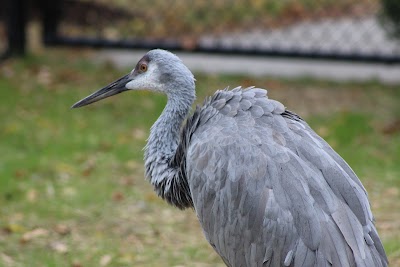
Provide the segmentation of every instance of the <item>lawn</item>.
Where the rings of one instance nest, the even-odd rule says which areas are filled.
[[[81,109],[71,110],[70,106],[78,100],[130,71],[115,68],[109,64],[92,64],[95,53],[90,51],[53,49],[21,59],[13,59],[3,63],[0,70],[0,266],[66,266],[70,267],[105,266],[225,266],[204,239],[193,211],[180,211],[171,207],[156,197],[143,175],[143,148],[150,127],[162,110],[166,100],[165,96],[142,92],[125,93]],[[270,97],[281,101],[290,109],[297,112],[345,158],[359,176],[368,191],[379,232],[393,267],[400,264],[400,92],[396,86],[387,86],[374,81],[362,83],[338,83],[306,79],[284,80],[271,77],[259,78],[197,74],[198,102],[217,89],[230,85],[254,85],[269,89]]]

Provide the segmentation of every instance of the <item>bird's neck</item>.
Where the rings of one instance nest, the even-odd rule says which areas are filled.
[[[195,98],[184,100],[174,99],[169,97],[167,104],[161,115],[151,128],[149,138],[145,150],[145,166],[146,176],[150,181],[158,195],[172,204],[181,208],[189,207],[188,203],[179,203],[179,198],[182,198],[182,194],[191,199],[188,192],[178,192],[180,187],[183,183],[187,185],[187,181],[180,181],[187,178],[179,174],[179,166],[171,166],[171,160],[175,155],[180,139],[180,130],[183,122],[187,115]]]

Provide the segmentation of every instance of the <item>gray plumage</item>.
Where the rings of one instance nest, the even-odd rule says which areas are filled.
[[[388,262],[381,242],[375,227],[366,191],[355,174],[342,158],[297,115],[287,109],[279,102],[268,98],[266,89],[237,87],[218,91],[184,121],[195,98],[195,81],[191,73],[175,55],[163,50],[151,50],[141,59],[131,73],[73,105],[79,107],[126,90],[148,89],[165,93],[168,97],[167,105],[159,118],[152,127],[145,151],[145,165],[146,175],[159,196],[180,209],[194,207],[206,238],[228,266],[387,266]]]

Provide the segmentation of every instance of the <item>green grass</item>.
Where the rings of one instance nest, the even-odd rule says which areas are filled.
[[[205,241],[193,212],[174,209],[156,197],[151,187],[143,178],[142,151],[150,127],[160,113],[166,101],[165,96],[144,92],[126,93],[81,109],[71,110],[70,106],[76,101],[121,76],[130,70],[118,70],[107,64],[91,64],[92,53],[78,50],[46,50],[46,54],[31,55],[26,58],[11,60],[0,66],[0,266],[223,266],[222,262]],[[400,117],[400,93],[395,86],[385,86],[374,81],[363,83],[337,83],[307,79],[293,80],[282,80],[274,78],[253,78],[242,76],[196,75],[198,87],[198,102],[217,89],[230,85],[254,85],[270,89],[268,94],[303,116],[349,163],[360,177],[369,192],[379,231],[393,266],[400,261],[400,163],[400,133],[384,134],[383,130]]]

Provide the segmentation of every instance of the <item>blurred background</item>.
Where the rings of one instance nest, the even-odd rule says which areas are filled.
[[[143,174],[143,149],[151,126],[161,112],[166,102],[165,96],[144,92],[126,93],[123,98],[117,96],[78,110],[69,110],[73,103],[130,71],[146,50],[154,48],[170,49],[177,53],[196,75],[198,103],[218,89],[228,86],[255,86],[268,89],[269,95],[300,115],[345,159],[358,175],[367,189],[378,228],[392,267],[400,264],[400,2],[396,0],[327,0],[177,1],[39,0],[4,0],[0,5],[0,266],[225,266],[205,240],[193,210],[180,211],[169,206],[156,196]]]

